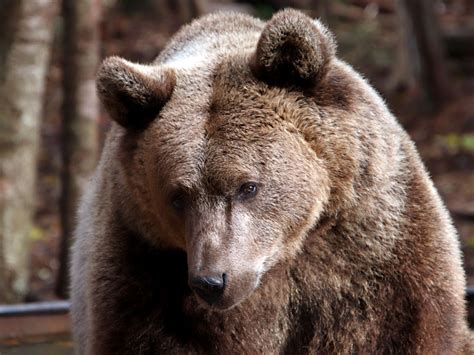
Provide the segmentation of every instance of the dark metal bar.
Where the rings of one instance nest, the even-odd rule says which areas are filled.
[[[16,316],[37,315],[41,315],[60,314],[69,312],[70,306],[70,301],[50,301],[48,302],[39,302],[20,304],[4,305],[0,305],[0,317]]]
[[[466,299],[471,302],[474,302],[474,286],[468,286],[466,289]]]

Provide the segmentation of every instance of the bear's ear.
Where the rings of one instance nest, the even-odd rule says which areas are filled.
[[[97,78],[97,88],[100,99],[113,120],[114,120],[122,126],[129,129],[142,129],[146,128],[148,124],[156,118],[162,108],[169,99],[172,93],[175,83],[175,76],[172,70],[155,66],[149,66],[132,63],[121,58],[117,57],[111,57],[104,60],[98,71]]]
[[[314,20],[300,12],[295,10],[287,9],[275,14],[264,28],[257,45],[256,51],[250,63],[252,70],[257,77],[271,84],[286,86],[296,85],[301,86],[312,86],[325,75],[328,63],[335,54],[336,46],[332,34],[318,20]]]

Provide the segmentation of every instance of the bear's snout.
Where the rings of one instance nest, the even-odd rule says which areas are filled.
[[[224,311],[232,308],[247,298],[255,289],[258,284],[260,277],[259,273],[252,272],[236,273],[228,272],[224,273],[214,272],[196,272],[190,271],[188,278],[188,282],[189,286],[204,306],[217,310]]]
[[[205,301],[208,305],[212,305],[218,302],[223,296],[225,287],[227,282],[225,273],[209,276],[190,276],[189,281],[189,285],[200,298]]]

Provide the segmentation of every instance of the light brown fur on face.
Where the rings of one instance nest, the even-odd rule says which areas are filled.
[[[115,123],[109,133],[97,172],[81,204],[72,261],[72,320],[79,354],[209,353],[425,354],[471,354],[473,349],[465,319],[464,280],[458,240],[447,213],[418,156],[413,144],[372,88],[346,64],[336,58],[334,40],[323,25],[292,9],[279,12],[266,24],[245,15],[221,14],[206,16],[181,29],[152,65],[137,65],[119,58],[106,59],[97,76],[100,97]],[[192,280],[203,277],[222,277],[225,285],[215,299],[203,299]],[[249,184],[257,187],[256,193],[245,192]]]

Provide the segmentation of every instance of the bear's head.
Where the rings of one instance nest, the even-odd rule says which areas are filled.
[[[98,72],[98,89],[102,102],[115,122],[119,142],[118,155],[126,189],[134,202],[131,219],[136,219],[142,235],[159,248],[180,248],[187,253],[189,285],[206,305],[222,310],[235,306],[253,293],[265,272],[277,264],[294,258],[312,227],[318,222],[330,199],[330,173],[314,142],[305,133],[315,125],[320,114],[312,93],[324,79],[334,56],[335,48],[332,37],[320,23],[294,10],[286,10],[278,13],[264,26],[257,20],[247,26],[253,27],[249,34],[235,33],[220,39],[221,51],[215,55],[204,48],[208,39],[175,49],[170,58],[149,66],[135,64],[116,57],[106,59]]]

